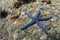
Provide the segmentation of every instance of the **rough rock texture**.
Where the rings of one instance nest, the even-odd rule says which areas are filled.
[[[46,2],[44,3],[41,2],[41,0],[38,1],[40,2],[37,1],[25,4],[21,4],[23,5],[18,7],[20,8],[15,8],[14,5],[17,1],[18,0],[0,0],[0,40],[60,40],[60,0],[51,0],[51,4],[46,4]],[[29,14],[33,14],[31,15],[34,16],[36,12],[36,9],[39,7],[41,10],[41,17],[45,17],[49,16],[49,15],[53,17],[52,19],[47,21],[42,22],[40,23],[44,24],[47,29],[48,29],[49,35],[47,35],[43,32],[41,28],[39,28],[36,24],[30,27],[29,28],[22,31],[21,28],[21,27],[29,21],[31,21],[31,19],[26,16],[24,10],[28,10],[26,11],[31,13]]]

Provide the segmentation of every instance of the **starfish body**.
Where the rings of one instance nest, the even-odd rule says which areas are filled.
[[[42,21],[46,21],[52,18],[53,17],[49,16],[45,18],[39,18],[40,13],[41,15],[39,8],[36,13],[35,17],[31,16],[30,14],[26,13],[27,16],[33,20],[29,22],[22,27],[21,30],[27,29],[27,28],[36,23],[37,23],[38,26],[47,34],[48,34],[47,30],[43,24],[39,22]]]

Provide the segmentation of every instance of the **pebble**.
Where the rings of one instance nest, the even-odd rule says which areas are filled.
[[[28,40],[25,38],[21,39],[24,40]]]
[[[51,13],[45,11],[41,11],[41,15],[43,16],[47,16]]]
[[[45,36],[40,37],[41,40],[46,40],[47,37]]]
[[[52,17],[51,22],[53,22],[57,19],[53,19]]]
[[[22,13],[21,11],[21,15],[25,15],[25,14],[24,10]]]
[[[18,37],[18,33],[14,33],[13,35],[13,39],[16,40]]]
[[[56,14],[60,11],[56,10],[55,10]]]
[[[55,9],[55,7],[52,7],[52,9]]]

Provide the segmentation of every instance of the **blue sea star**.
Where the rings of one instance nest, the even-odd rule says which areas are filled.
[[[35,17],[31,16],[30,14],[26,13],[27,16],[33,20],[29,22],[22,27],[21,30],[27,29],[28,27],[36,23],[37,23],[38,26],[47,34],[48,34],[47,30],[43,24],[39,22],[42,21],[46,21],[52,18],[53,17],[49,16],[45,18],[39,18],[40,13],[41,15],[39,8],[36,13]]]

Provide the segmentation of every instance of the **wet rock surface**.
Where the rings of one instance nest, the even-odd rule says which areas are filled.
[[[46,3],[43,3],[40,1],[39,3],[38,1],[32,2],[30,3],[29,4],[27,3],[27,4],[24,4],[17,9],[17,8],[12,7],[13,7],[15,2],[17,2],[17,0],[9,0],[9,1],[8,0],[0,0],[0,40],[60,40],[60,0],[51,0],[51,4],[46,4]],[[27,10],[27,12],[29,12],[33,16],[36,14],[36,9],[39,7],[41,11],[41,16],[40,17],[47,17],[47,16],[52,16],[53,18],[47,21],[41,22],[42,24],[44,24],[47,29],[48,30],[49,34],[47,35],[42,30],[41,28],[38,27],[38,25],[35,24],[35,25],[32,26],[22,31],[21,28],[23,25],[32,20],[25,15],[25,10]],[[4,11],[4,10],[6,10]],[[5,12],[5,11],[7,11]],[[7,14],[6,14],[7,13]]]

